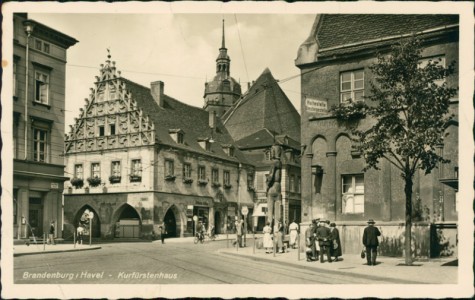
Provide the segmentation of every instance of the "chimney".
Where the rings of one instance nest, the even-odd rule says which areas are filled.
[[[213,129],[213,131],[215,131],[216,123],[216,117],[217,119],[216,111],[211,111],[213,110],[209,111],[209,127]]]
[[[151,82],[150,87],[151,85],[151,94],[154,99],[159,106],[162,107],[163,107],[164,101],[164,82],[160,81],[154,81],[156,82]]]

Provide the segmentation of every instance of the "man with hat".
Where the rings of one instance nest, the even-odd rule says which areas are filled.
[[[316,228],[316,224],[315,220],[312,220],[305,232],[306,250],[306,254],[307,262],[314,261],[315,259],[315,249],[314,230],[315,226]]]
[[[367,263],[368,266],[372,266],[376,265],[377,252],[377,248],[379,245],[378,236],[382,235],[381,234],[378,228],[374,226],[375,222],[372,218],[367,221],[368,225],[364,230],[363,237],[363,243],[366,249],[366,253]]]
[[[328,227],[329,221],[322,221],[320,222],[321,226],[319,226],[316,233],[317,239],[319,243],[320,249],[320,263],[324,262],[323,254],[326,253],[328,261],[330,264],[332,262],[330,254],[331,236],[331,232],[329,228]]]

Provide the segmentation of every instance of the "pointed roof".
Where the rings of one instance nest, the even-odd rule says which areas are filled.
[[[273,76],[270,70],[266,68],[246,93],[222,118],[226,127],[231,135],[236,140],[240,140],[257,132],[263,129],[274,132],[278,135],[286,134],[293,140],[300,142],[300,116],[295,108],[282,90]]]

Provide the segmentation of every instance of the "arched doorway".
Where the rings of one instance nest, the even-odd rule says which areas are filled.
[[[128,204],[124,204],[118,209],[114,215],[115,224],[115,232],[114,237],[119,238],[140,238],[140,233],[141,221],[140,216],[134,208]]]
[[[91,227],[92,235],[92,237],[97,238],[101,237],[101,223],[99,218],[99,214],[90,206],[89,205],[85,205],[85,206],[78,210],[74,219],[74,227],[76,228],[80,225],[84,227],[85,227],[86,232],[89,232],[89,226]],[[88,219],[87,218],[87,212],[92,212],[93,214],[92,224],[90,224]]]
[[[166,224],[167,236],[168,237],[179,237],[180,234],[179,229],[180,224],[181,224],[178,210],[173,204],[167,211],[164,217],[164,223]]]
[[[222,222],[221,214],[218,210],[216,213],[215,211],[214,217],[215,225],[214,223],[215,233],[217,234],[221,234],[222,232],[223,223]]]

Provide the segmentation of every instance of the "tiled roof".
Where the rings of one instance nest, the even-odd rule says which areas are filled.
[[[228,131],[235,140],[240,140],[265,128],[278,134],[285,134],[296,141],[300,142],[300,116],[295,108],[280,87],[268,68],[266,68],[242,99],[238,101],[234,107],[227,112],[222,118]]]
[[[159,106],[150,93],[150,89],[127,79],[121,78],[125,83],[133,98],[144,113],[149,115],[150,119],[154,122],[156,134],[156,138],[159,144],[165,145],[201,153],[229,160],[239,161],[243,163],[248,163],[245,157],[239,150],[235,151],[235,157],[228,156],[223,150],[221,144],[235,144],[233,140],[226,129],[220,121],[217,122],[217,127],[212,137],[215,141],[211,146],[211,153],[202,148],[198,143],[198,139],[205,137],[211,137],[211,130],[209,127],[209,117],[208,112],[200,108],[194,107],[181,102],[164,94],[164,101],[163,108]],[[170,136],[169,130],[176,130],[181,129],[184,133],[184,144],[177,144]]]
[[[360,42],[392,36],[421,32],[426,30],[444,26],[458,24],[459,20],[458,15],[424,15],[384,14],[324,14],[321,18],[317,31],[317,39],[319,43],[320,49]]]

